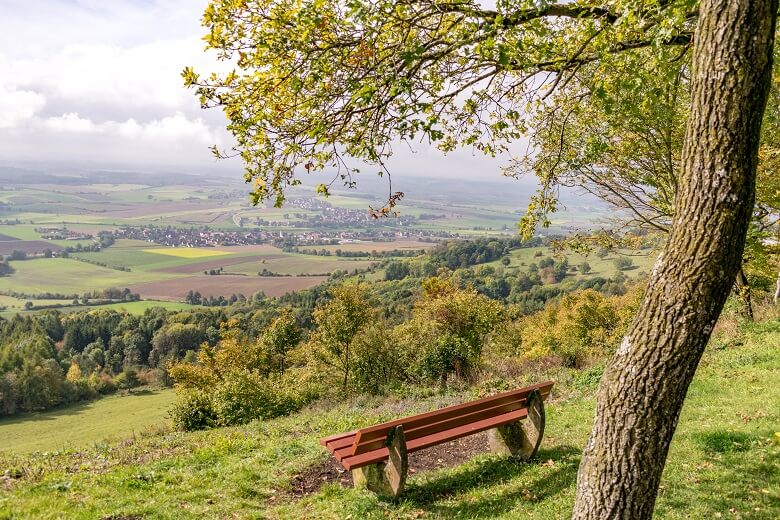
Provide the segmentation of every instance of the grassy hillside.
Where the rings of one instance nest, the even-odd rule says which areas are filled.
[[[147,428],[165,423],[168,411],[176,398],[172,389],[138,391],[128,395],[115,395],[96,400],[38,413],[31,413],[0,419],[0,436],[3,440],[0,450],[9,453],[26,453],[34,451],[51,451],[86,446],[109,439],[123,439],[129,435],[142,432]]]
[[[115,395],[88,402],[39,413],[32,413],[0,419],[0,451],[12,453],[26,453],[34,451],[52,451],[62,449],[88,446],[107,439],[122,439],[130,435],[143,432],[146,428],[166,422],[167,413],[175,398],[173,389],[140,391],[129,395]]]
[[[581,372],[559,369],[552,373],[527,373],[524,377],[528,382],[552,376],[557,382],[556,392],[548,407],[547,434],[537,460],[525,466],[484,453],[455,467],[412,473],[406,496],[398,503],[385,502],[366,492],[329,484],[310,494],[296,492],[292,481],[302,473],[322,479],[327,455],[317,442],[323,436],[472,398],[466,393],[413,400],[385,401],[363,399],[331,407],[319,406],[287,418],[235,427],[192,433],[173,432],[134,438],[113,446],[102,446],[47,456],[8,456],[0,461],[0,468],[6,468],[6,477],[0,477],[0,518],[121,518],[436,518],[567,518],[571,507],[580,452],[591,426],[598,367]],[[780,376],[780,321],[751,326],[735,339],[712,341],[690,390],[666,467],[657,506],[657,518],[682,519],[726,518],[773,519],[780,517]]]
[[[622,272],[629,278],[636,278],[647,274],[652,268],[657,256],[657,251],[618,250],[601,259],[594,253],[585,255],[572,251],[566,251],[563,255],[554,258],[565,258],[571,266],[579,266],[585,261],[591,266],[591,271],[587,274],[583,274],[578,271],[569,275],[567,279],[579,279],[599,276],[604,277],[611,277],[620,272],[615,265],[615,260],[619,258],[629,258],[634,265]],[[505,268],[526,271],[531,263],[538,263],[545,258],[553,257],[553,251],[548,247],[517,248],[509,254],[510,264]],[[489,264],[498,267],[500,262],[496,261]]]

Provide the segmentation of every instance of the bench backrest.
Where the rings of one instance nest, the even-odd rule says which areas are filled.
[[[451,429],[525,408],[527,398],[533,390],[538,390],[544,397],[548,395],[554,383],[550,381],[519,389],[510,391],[474,401],[441,409],[434,411],[389,422],[358,430],[353,445],[352,456],[376,450],[384,447],[389,431],[399,425],[403,427],[405,438],[407,442],[418,438],[443,432]]]

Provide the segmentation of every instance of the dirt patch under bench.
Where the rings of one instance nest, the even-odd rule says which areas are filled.
[[[488,441],[486,431],[423,450],[409,454],[409,475],[451,467],[457,466],[480,454],[488,452]],[[291,479],[291,488],[288,493],[295,497],[303,497],[317,492],[323,485],[337,483],[344,487],[349,487],[353,485],[351,471],[346,471],[336,459],[331,456],[324,462],[306,469]]]

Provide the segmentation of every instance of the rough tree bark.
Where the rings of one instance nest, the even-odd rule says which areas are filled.
[[[681,185],[669,240],[654,267],[646,294],[635,319],[605,372],[599,387],[595,422],[579,469],[576,500],[573,515],[574,519],[651,519],[658,487],[670,444],[688,388],[706,344],[739,269],[753,203],[760,127],[771,78],[771,61],[777,0],[703,0],[695,36],[691,108],[682,157]]]

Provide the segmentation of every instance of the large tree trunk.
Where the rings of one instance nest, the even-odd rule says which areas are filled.
[[[702,0],[695,39],[691,107],[683,152],[680,188],[670,237],[654,267],[644,300],[621,345],[606,370],[599,388],[595,421],[579,469],[576,501],[573,513],[574,519],[650,519],[668,450],[691,379],[739,269],[753,203],[759,132],[771,77],[771,61],[777,0]]]

